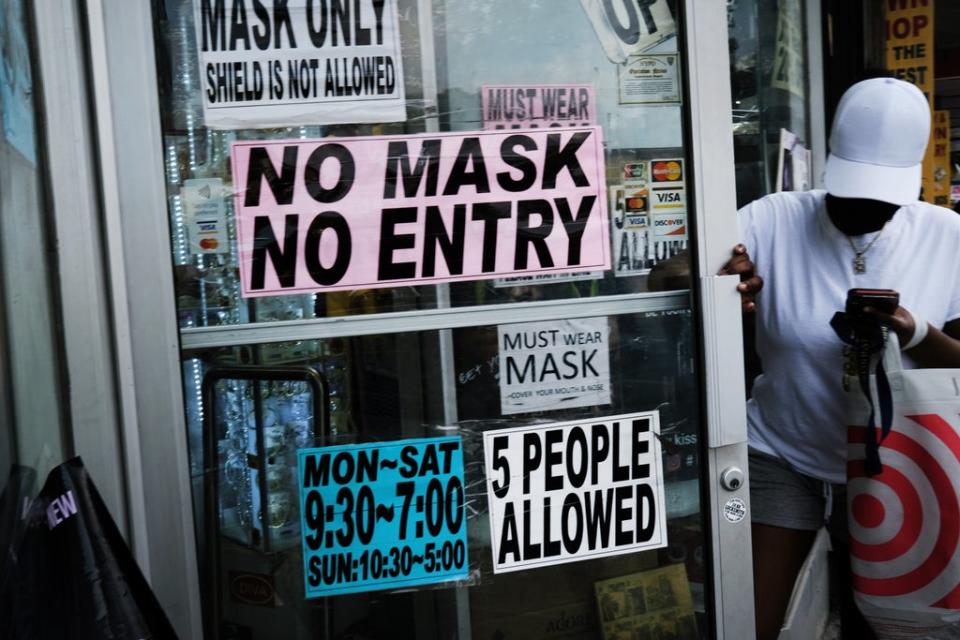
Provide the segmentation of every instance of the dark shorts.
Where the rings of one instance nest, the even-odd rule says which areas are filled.
[[[750,448],[749,455],[749,475],[752,522],[791,529],[816,531],[825,524],[833,536],[846,540],[846,493],[844,484],[831,484],[801,473],[781,459]]]

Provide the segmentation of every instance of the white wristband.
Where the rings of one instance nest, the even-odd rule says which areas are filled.
[[[908,342],[900,350],[905,351],[917,346],[927,337],[929,325],[926,321],[917,314],[913,312],[910,312],[914,322],[915,328],[912,336]]]

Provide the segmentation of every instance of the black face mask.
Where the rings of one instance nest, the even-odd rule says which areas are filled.
[[[838,230],[847,235],[859,235],[878,231],[894,216],[901,206],[880,201],[860,198],[842,198],[827,194],[826,199],[827,212],[831,221]]]

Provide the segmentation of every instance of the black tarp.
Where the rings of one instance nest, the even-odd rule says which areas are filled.
[[[79,458],[74,458],[53,469],[38,495],[30,503],[25,493],[32,482],[29,470],[15,467],[0,500],[0,542],[4,543],[5,554],[0,562],[0,640],[126,640],[175,639],[176,635]]]

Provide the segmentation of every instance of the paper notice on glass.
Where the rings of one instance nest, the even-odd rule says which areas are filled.
[[[647,229],[639,230],[629,230],[613,226],[612,234],[614,266],[614,273],[616,277],[623,277],[636,276],[648,274],[655,262],[648,251],[652,244],[649,240],[649,233]]]
[[[380,442],[301,449],[297,451],[304,589],[307,599],[387,589],[401,589],[468,578],[469,568],[464,483],[463,443],[459,436]]]
[[[252,297],[433,284],[446,282],[605,270],[610,266],[603,146],[600,127],[464,132],[325,139],[241,141],[232,145],[238,251],[243,297]]]
[[[619,104],[667,104],[680,102],[679,65],[679,56],[675,54],[632,56],[623,68],[618,70],[619,76]]]
[[[776,41],[771,79],[771,87],[791,92],[800,98],[805,98],[805,61],[804,48],[805,44],[804,31],[803,5],[800,0],[779,0],[778,5],[778,15]]]
[[[640,54],[676,34],[676,25],[667,0],[581,0],[582,5],[610,61],[619,64],[626,62],[629,56]]]
[[[205,124],[213,128],[257,128],[305,125],[396,122],[406,120],[402,59],[396,0],[356,0],[352,2],[317,2],[310,0],[254,3],[193,0]]]
[[[189,245],[189,251],[192,255],[211,254],[225,254],[230,252],[230,248],[227,228],[226,199],[223,181],[218,179],[193,179],[185,180],[181,192],[181,198],[184,210],[184,222],[187,230]]]
[[[566,422],[488,430],[483,433],[493,572],[504,573],[656,549],[667,545],[665,501],[658,411]]]
[[[649,214],[645,209],[641,214],[629,213],[626,209],[627,197],[624,185],[614,185],[609,187],[609,204],[611,212],[611,230],[612,256],[614,263],[614,272],[616,277],[648,274],[654,263],[649,254],[648,247]]]
[[[811,188],[810,168],[811,164],[811,151],[806,148],[795,134],[785,129],[781,129],[779,146],[776,191],[805,191]]]
[[[685,565],[681,563],[595,582],[595,588],[598,608],[601,618],[603,640],[618,640],[622,638],[699,638],[693,600]]]
[[[934,204],[941,206],[950,206],[950,182],[951,178],[950,155],[951,150],[950,127],[950,110],[935,110],[934,114],[932,132],[933,144],[933,150],[932,154],[934,167],[933,176],[934,181],[933,200]]]
[[[588,126],[597,124],[596,94],[593,86],[588,84],[552,85],[485,85],[481,87],[483,129],[554,128],[564,126]]]
[[[495,279],[493,287],[498,288],[518,287],[523,286],[553,284],[571,282],[595,280],[603,279],[603,271],[589,271],[583,272],[564,274],[554,274],[550,273],[502,278]]]
[[[498,330],[501,414],[508,415],[578,407],[610,404],[609,326],[606,317],[540,323],[526,323],[499,325]]]

